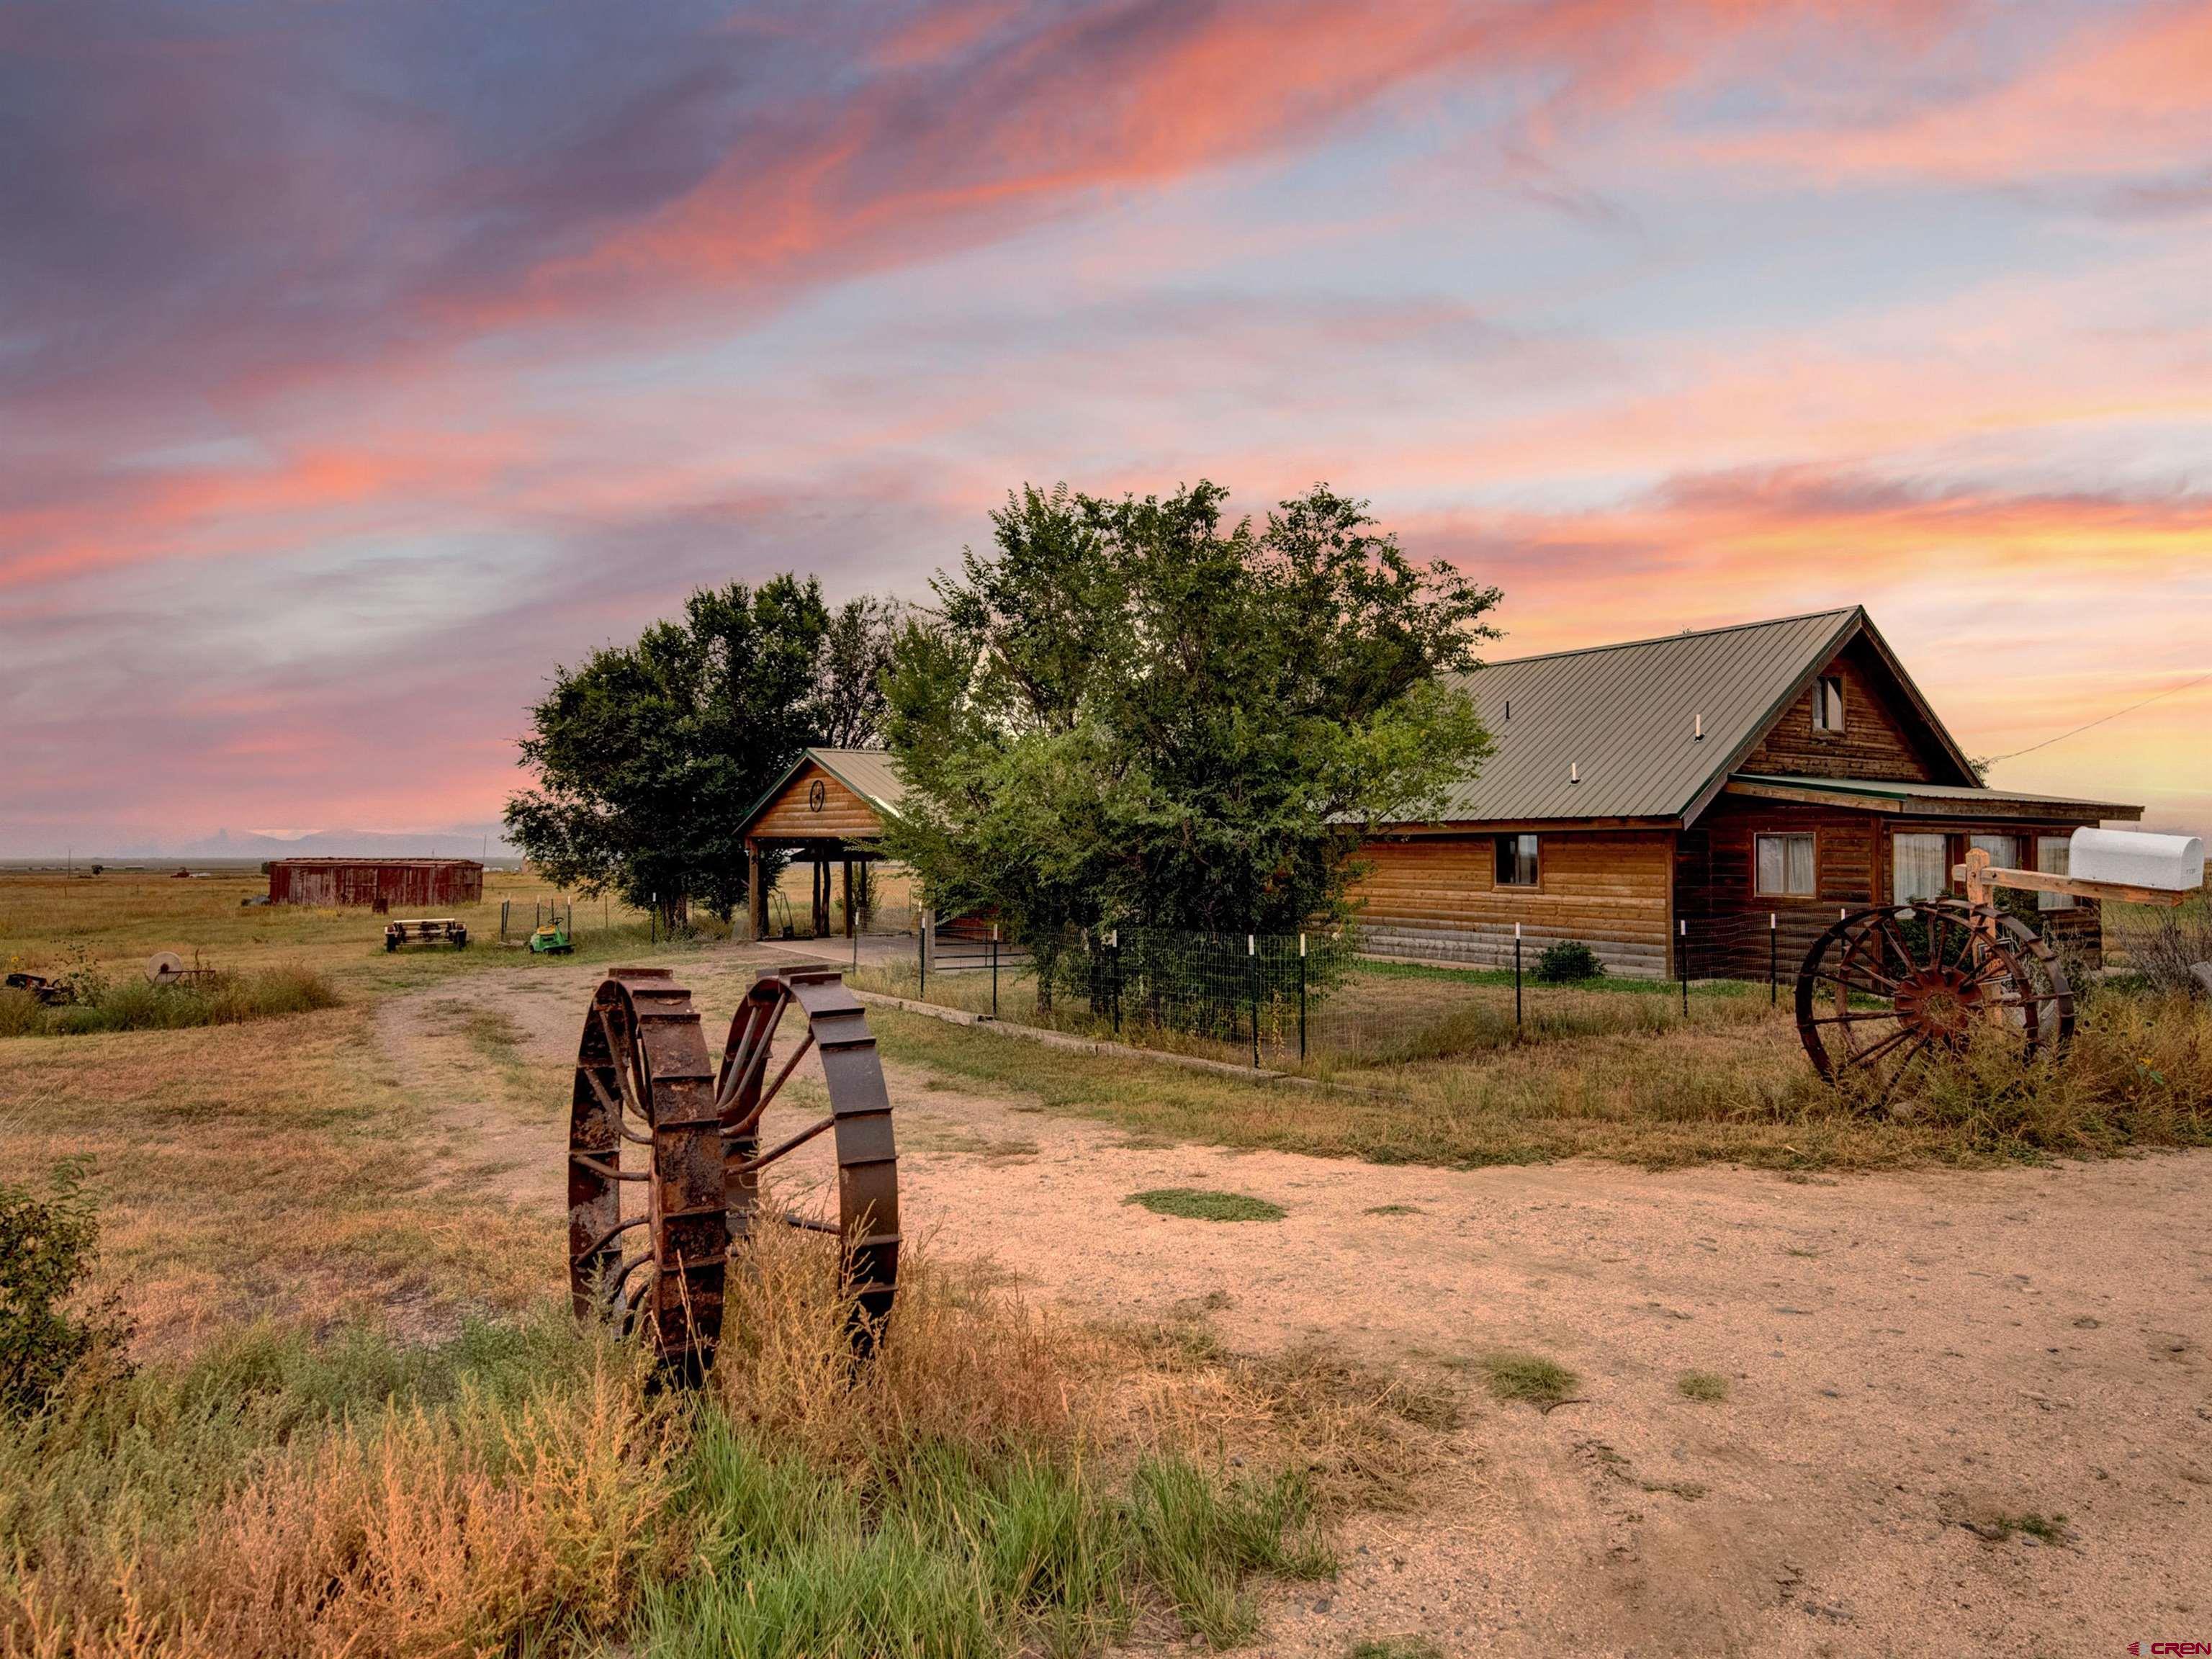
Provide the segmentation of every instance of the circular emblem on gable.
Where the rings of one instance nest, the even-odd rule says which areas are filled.
[[[811,783],[808,793],[808,807],[811,811],[819,812],[823,810],[826,801],[826,791],[823,781],[817,780]]]

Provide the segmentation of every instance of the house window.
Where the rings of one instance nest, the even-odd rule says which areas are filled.
[[[1970,847],[1988,853],[1990,866],[1997,868],[2018,869],[2023,867],[2021,859],[2021,842],[2018,836],[2002,834],[1975,834],[1969,837]]]
[[[1893,901],[1900,904],[1941,897],[1947,892],[1950,882],[1948,854],[1948,837],[1939,833],[1898,834],[1893,836]]]
[[[1763,896],[1812,896],[1815,892],[1814,836],[1809,833],[1756,836],[1755,853],[1757,893]]]
[[[1495,882],[1498,886],[1535,887],[1540,884],[1539,837],[1534,833],[1501,835],[1495,838]]]
[[[2037,841],[2037,869],[2043,873],[2065,875],[2070,872],[2070,842],[2069,838],[2057,836],[2039,836]],[[2070,894],[2040,891],[2037,895],[2038,909],[2046,911],[2076,908],[2077,899]]]
[[[1815,732],[1840,732],[1844,729],[1844,686],[1842,679],[1836,676],[1820,676],[1816,683],[1813,723]]]

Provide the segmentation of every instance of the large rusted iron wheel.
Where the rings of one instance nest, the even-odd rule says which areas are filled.
[[[714,1107],[714,1077],[690,994],[663,969],[617,969],[597,989],[584,1024],[573,1089],[568,1174],[570,1275],[573,1303],[579,1315],[613,1310],[628,1328],[641,1325],[662,1357],[681,1368],[697,1370],[710,1358],[720,1327],[728,1243],[720,1119]]]
[[[763,975],[750,990],[730,1026],[717,1079],[715,1098],[727,1152],[726,1192],[731,1238],[740,1242],[763,1222],[787,1224],[836,1237],[841,1280],[854,1298],[851,1334],[856,1352],[865,1357],[878,1340],[895,1295],[900,1239],[896,1160],[889,1099],[877,1048],[861,1006],[834,969],[795,969]],[[834,1218],[785,1210],[763,1196],[762,1173],[824,1133],[832,1135],[836,1167]],[[778,1109],[786,1086],[809,1050],[817,1051],[828,1097],[827,1114],[787,1128]],[[780,1063],[772,1062],[774,1044],[794,1007],[805,1023],[804,1033]]]
[[[1796,986],[1796,1013],[1802,1042],[1816,1070],[1869,1112],[1887,1112],[1917,1067],[1964,1052],[1971,1043],[2002,1043],[2023,1067],[2041,1055],[2061,1056],[2071,1038],[2075,1018],[2071,986],[2054,951],[2018,918],[1990,908],[1975,909],[1954,900],[1864,909],[1843,917],[1824,932],[1807,955]]]
[[[899,1242],[896,1152],[882,1068],[862,1010],[834,969],[763,975],[732,1021],[719,1069],[711,1064],[690,994],[663,969],[619,969],[599,988],[586,1018],[572,1098],[569,1174],[571,1297],[580,1316],[611,1311],[629,1328],[641,1328],[664,1359],[695,1376],[709,1362],[721,1334],[729,1247],[765,1220],[836,1237],[842,1281],[854,1297],[851,1334],[856,1352],[865,1358],[879,1338],[895,1293]],[[832,1133],[836,1167],[835,1220],[768,1205],[762,1173],[825,1133]],[[777,1118],[787,1086],[807,1053],[817,1050],[830,1108],[825,1115],[787,1133]],[[805,1028],[769,1076],[773,1051],[787,1010],[797,1006]]]

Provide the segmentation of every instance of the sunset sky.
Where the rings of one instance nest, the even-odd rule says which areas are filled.
[[[871,588],[916,599],[1021,481],[1141,493],[1209,476],[1252,512],[1320,479],[1364,498],[1406,545],[1503,587],[1501,656],[1863,602],[1972,753],[2014,751],[2212,672],[2212,3],[1494,0],[892,3],[66,3],[0,5],[0,857],[234,833],[489,826],[518,782],[514,742],[550,669],[673,610],[692,586],[812,570],[835,599]],[[1996,785],[2147,802],[2150,822],[2212,829],[2212,679],[1996,768]]]

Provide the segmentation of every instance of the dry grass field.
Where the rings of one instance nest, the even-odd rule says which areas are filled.
[[[0,1421],[0,1654],[1015,1654],[1227,1645],[1334,1658],[1354,1651],[1890,1653],[1940,1625],[1954,1651],[2069,1653],[2194,1617],[2185,1584],[2212,1574],[2197,1515],[2212,1473],[2212,1214],[2198,1154],[2105,1157],[2203,1142],[2212,1115],[2212,1020],[2182,1000],[2118,994],[2093,1004],[2069,1066],[2021,1083],[1959,1076],[1906,1123],[1866,1123],[1815,1088],[1764,994],[1701,991],[1686,1023],[1650,992],[1593,989],[1535,1036],[1498,1043],[1478,1012],[1466,1048],[1305,1082],[1254,1083],[881,1012],[919,1264],[905,1282],[890,1362],[852,1390],[824,1363],[837,1313],[804,1243],[757,1264],[740,1344],[707,1398],[671,1398],[560,1301],[567,1056],[598,968],[617,957],[665,962],[724,1017],[765,953],[719,944],[659,951],[620,915],[565,962],[498,948],[496,901],[543,889],[495,877],[470,950],[381,951],[380,917],[240,906],[253,879],[79,881],[0,872],[0,958],[86,962],[120,982],[156,947],[326,983],[336,1005],[228,1024],[0,1038],[0,1168],[34,1195],[58,1160],[76,1160],[105,1230],[94,1285],[137,1322],[134,1375],[87,1381],[36,1417]],[[1494,1006],[1497,985],[1475,975],[1442,988],[1475,1011]],[[1425,976],[1394,975],[1373,995],[1428,994]]]

